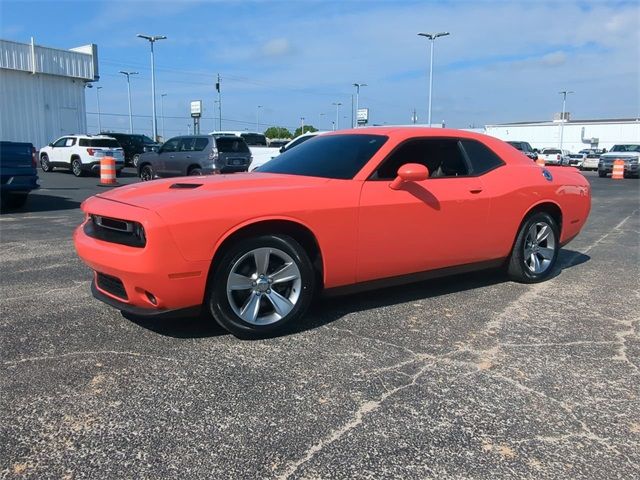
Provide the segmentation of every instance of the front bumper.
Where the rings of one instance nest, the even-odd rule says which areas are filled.
[[[638,163],[625,162],[624,167],[624,174],[627,175],[633,175],[633,176],[637,175],[640,171]],[[606,162],[608,163],[600,163],[598,166],[598,172],[604,173],[611,174],[613,170],[613,163]]]
[[[161,314],[171,311],[201,306],[203,303],[210,261],[187,261],[181,255],[168,228],[157,214],[144,209],[100,198],[92,197],[83,204],[83,210],[88,213],[114,218],[120,218],[141,223],[144,227],[146,238],[146,246],[141,248],[106,241],[88,236],[85,232],[84,227],[86,220],[75,230],[73,237],[75,248],[82,261],[92,269],[95,283],[99,273],[117,279],[121,284],[121,290],[101,288],[97,285],[93,287],[100,294],[95,297],[115,307],[132,313],[149,315]]]

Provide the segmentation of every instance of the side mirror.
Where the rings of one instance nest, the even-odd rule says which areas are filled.
[[[427,167],[421,164],[410,163],[401,166],[398,171],[398,175],[389,186],[392,189],[397,190],[406,182],[416,182],[425,180],[429,178],[429,171]]]
[[[52,142],[48,144],[48,146],[53,148],[54,147],[53,142]]]
[[[285,152],[285,148],[283,145],[279,150],[280,153],[284,153]]]

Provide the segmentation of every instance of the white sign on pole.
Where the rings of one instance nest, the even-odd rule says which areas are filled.
[[[359,108],[357,111],[357,121],[358,125],[365,125],[368,123],[369,117],[369,109],[367,108]]]
[[[200,117],[202,112],[202,102],[201,100],[197,100],[195,101],[191,101],[190,106],[191,117]]]

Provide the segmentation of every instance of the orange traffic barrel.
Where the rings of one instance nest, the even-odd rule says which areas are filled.
[[[536,164],[542,167],[546,166],[545,165],[545,162],[543,158],[539,157],[538,157],[536,161]]]
[[[623,179],[624,177],[624,166],[625,162],[624,161],[620,159],[616,159],[613,163],[613,167],[611,179]]]
[[[100,186],[113,186],[117,185],[116,176],[115,159],[110,156],[103,156],[100,161]]]

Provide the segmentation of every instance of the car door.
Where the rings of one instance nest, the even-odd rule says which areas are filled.
[[[381,164],[371,177],[363,183],[359,206],[357,278],[358,282],[477,262],[484,260],[491,235],[487,230],[490,200],[483,188],[481,177],[470,175],[471,167],[458,138],[424,138],[408,140],[396,148]],[[429,169],[430,177],[424,181],[404,183],[398,191],[388,187],[401,165],[415,163],[424,165]]]
[[[155,160],[153,168],[156,174],[161,177],[170,176],[171,162],[174,160],[178,144],[181,138],[182,137],[174,137],[166,141],[159,150]]]
[[[61,164],[65,159],[64,153],[68,150],[65,146],[67,141],[68,137],[62,137],[54,142],[51,149],[50,162],[57,164]]]
[[[177,150],[168,163],[168,169],[173,176],[178,176],[187,175],[187,168],[193,163],[199,163],[193,160],[194,150],[194,146],[196,137],[191,137],[182,137],[178,143]]]

